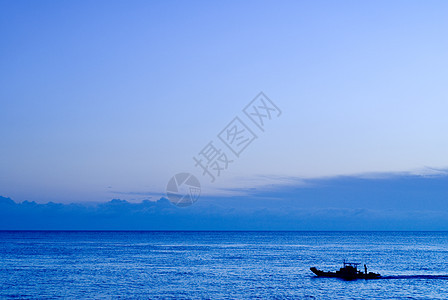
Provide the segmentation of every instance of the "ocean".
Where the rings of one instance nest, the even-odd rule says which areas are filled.
[[[0,299],[242,299],[448,299],[448,232],[150,232],[32,231],[0,231]],[[368,264],[368,271],[380,273],[383,279],[347,281],[336,278],[316,278],[309,268],[314,266],[324,270],[338,270],[344,260]]]

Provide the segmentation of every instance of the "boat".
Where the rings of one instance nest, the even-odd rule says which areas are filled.
[[[315,267],[311,267],[310,270],[318,277],[331,277],[340,278],[345,280],[368,279],[376,279],[381,278],[381,274],[371,272],[367,273],[367,267],[364,263],[364,272],[358,270],[359,263],[350,263],[343,261],[343,267],[339,270],[335,272],[327,272],[319,270]]]

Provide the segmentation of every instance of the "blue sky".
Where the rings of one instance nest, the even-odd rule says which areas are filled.
[[[247,189],[275,185],[281,190],[285,184],[300,185],[302,179],[369,174],[433,174],[447,168],[448,141],[446,137],[448,102],[448,26],[446,1],[281,1],[234,1],[218,2],[196,1],[63,1],[0,1],[0,138],[0,194],[20,202],[27,200],[39,202],[104,202],[116,197],[135,202],[147,199],[157,200],[164,194],[166,183],[177,172],[191,172],[201,180],[204,196],[243,194]],[[283,115],[271,122],[264,133],[257,132],[259,138],[211,185],[191,159],[230,122],[261,90],[281,108]]]

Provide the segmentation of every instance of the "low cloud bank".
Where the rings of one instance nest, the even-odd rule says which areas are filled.
[[[407,175],[382,178],[341,177],[316,180],[307,186],[280,186],[264,190],[250,191],[251,196],[223,197],[202,197],[193,206],[179,209],[164,198],[154,201],[144,201],[139,204],[117,199],[101,204],[65,204],[55,203],[39,204],[27,201],[18,204],[9,198],[0,197],[0,230],[448,230],[448,176],[427,177]]]

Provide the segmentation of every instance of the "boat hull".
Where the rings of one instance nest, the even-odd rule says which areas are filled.
[[[381,278],[381,275],[376,273],[370,272],[366,274],[365,273],[357,272],[345,272],[342,270],[334,272],[327,272],[319,270],[314,267],[309,268],[313,273],[319,277],[335,278],[339,278],[347,280],[364,279],[377,279]]]

